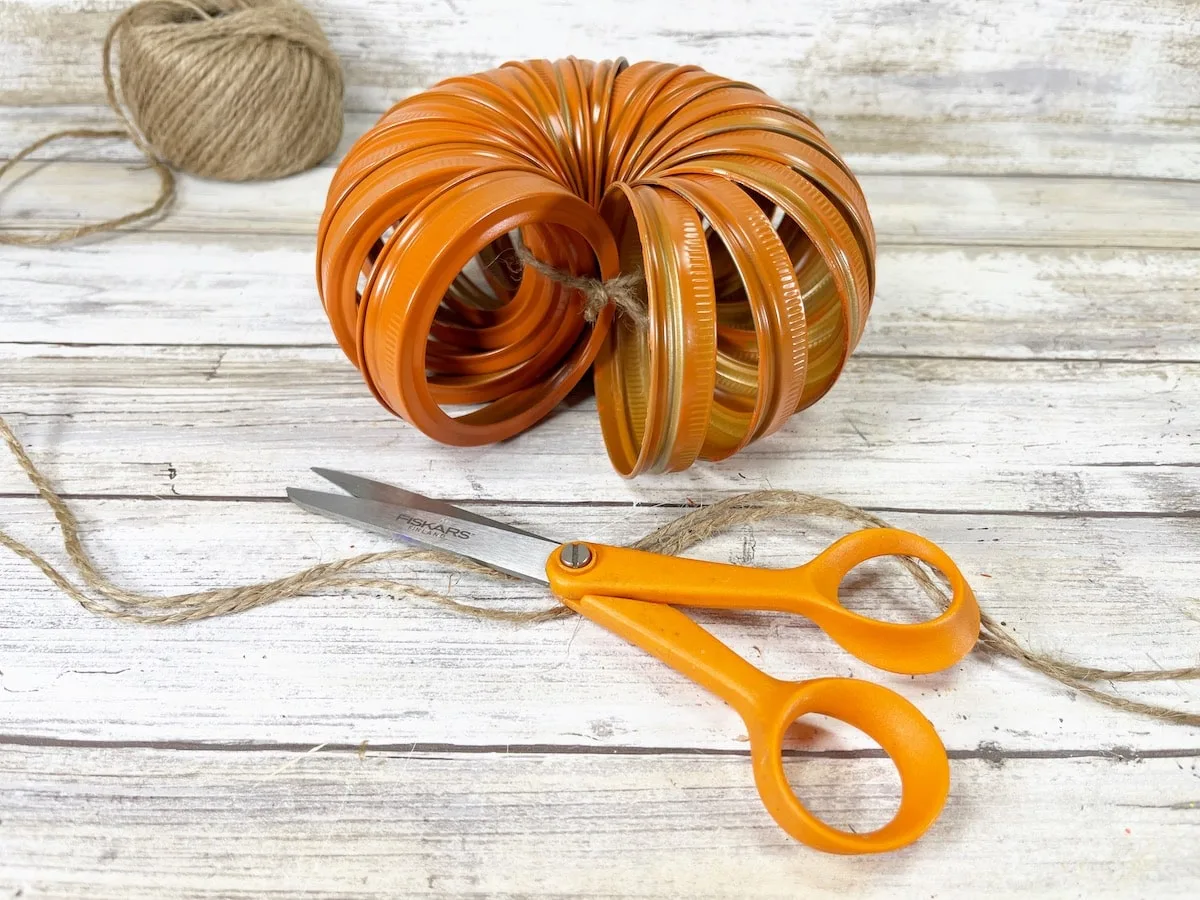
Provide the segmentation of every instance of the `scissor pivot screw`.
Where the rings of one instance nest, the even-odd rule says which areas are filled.
[[[586,566],[592,561],[592,552],[586,544],[580,543],[568,543],[561,549],[560,558],[564,566],[573,569],[578,569]]]

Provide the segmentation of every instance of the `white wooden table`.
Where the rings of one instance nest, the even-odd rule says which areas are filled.
[[[794,488],[860,504],[938,541],[959,561],[988,609],[1034,646],[1105,666],[1170,667],[1197,662],[1200,564],[1200,27],[1195,2],[813,3],[707,3],[685,16],[668,2],[561,4],[327,0],[313,4],[348,66],[349,140],[389,102],[444,76],[527,56],[653,57],[699,62],[811,110],[861,174],[880,235],[878,298],[865,339],[833,393],[777,435],[723,464],[626,483],[609,471],[590,400],[506,445],[467,451],[436,446],[380,409],[333,343],[312,284],[313,232],[331,167],[273,184],[231,186],[184,179],[176,212],[150,230],[57,250],[0,248],[0,410],[81,515],[95,556],[125,584],[163,591],[242,583],[387,543],[296,510],[282,499],[286,484],[316,485],[315,463],[385,477],[529,527],[574,536],[630,540],[693,504],[761,487]],[[744,732],[732,711],[617,639],[576,619],[524,629],[477,622],[419,602],[328,595],[180,628],[130,627],[86,615],[13,555],[0,558],[0,897],[487,896],[1192,896],[1200,894],[1200,732],[1111,711],[1017,666],[975,655],[946,675],[911,680],[874,672],[789,618],[703,619],[740,651],[775,674],[861,674],[900,690],[933,719],[952,755],[953,793],[941,821],[913,848],[879,858],[831,858],[792,843],[767,817],[752,786]],[[96,58],[117,1],[6,0],[0,21],[0,158],[53,127],[104,121]],[[0,194],[3,225],[74,221],[131,208],[152,194],[154,179],[117,146],[79,147]],[[895,806],[895,774],[863,735],[815,726],[788,769],[800,795],[832,821],[870,828]],[[704,549],[710,557],[776,566],[795,561],[837,533],[817,522],[743,530]],[[0,459],[0,526],[63,561],[52,519],[16,467]],[[530,609],[549,601],[533,587],[500,585],[416,565],[412,581],[494,605]],[[882,568],[862,585],[861,608],[903,616],[916,591]],[[1162,684],[1127,693],[1197,711],[1198,685]]]

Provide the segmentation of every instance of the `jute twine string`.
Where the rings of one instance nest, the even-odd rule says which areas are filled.
[[[589,322],[594,322],[607,305],[612,304],[623,317],[637,329],[646,329],[649,323],[647,308],[641,291],[644,285],[644,278],[639,269],[624,273],[606,281],[586,276],[578,276],[550,265],[540,260],[530,252],[521,239],[519,233],[514,232],[513,240],[515,252],[520,263],[533,269],[570,289],[579,291],[584,299],[583,317]]]
[[[293,0],[142,0],[120,13],[107,32],[102,51],[102,73],[107,101],[123,127],[111,129],[63,129],[34,142],[0,165],[0,178],[46,145],[65,139],[129,139],[160,178],[156,200],[142,209],[108,220],[40,233],[0,230],[0,244],[48,246],[110,231],[157,216],[171,205],[177,191],[173,169],[230,182],[276,178],[311,168],[335,150],[343,129],[341,66],[315,19]],[[114,76],[113,48],[120,44],[120,77]]]
[[[538,611],[504,610],[465,604],[447,595],[364,571],[384,563],[432,561],[464,571],[508,579],[490,569],[452,555],[434,551],[405,549],[365,554],[313,566],[283,578],[242,586],[160,596],[120,588],[98,569],[83,545],[80,525],[70,508],[35,465],[7,423],[0,416],[0,436],[59,523],[67,555],[87,590],[80,587],[29,546],[0,530],[0,544],[37,566],[56,586],[90,612],[110,618],[142,624],[175,624],[243,611],[285,599],[332,590],[368,590],[399,597],[417,597],[435,602],[461,613],[489,620],[528,625],[574,615],[560,604]],[[638,540],[633,547],[673,556],[733,528],[782,517],[817,516],[848,522],[860,527],[889,527],[883,519],[863,510],[836,501],[792,491],[772,490],[747,493],[694,510]],[[1187,680],[1200,678],[1200,666],[1156,670],[1104,669],[1085,666],[1026,647],[984,611],[978,651],[1006,657],[1113,708],[1181,725],[1200,726],[1200,714],[1128,699],[1097,687],[1097,683]],[[946,588],[916,561],[901,557],[900,562],[939,611],[951,600]]]

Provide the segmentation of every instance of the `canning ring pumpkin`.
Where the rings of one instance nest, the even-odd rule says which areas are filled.
[[[508,439],[543,419],[592,368],[601,430],[613,466],[624,476],[685,469],[699,459],[721,459],[770,434],[829,390],[863,332],[874,289],[875,235],[863,193],[852,173],[811,120],[753,87],[685,65],[568,60],[512,62],[486,73],[452,78],[397,104],[355,143],[334,174],[318,233],[317,286],[337,341],[381,404],[439,442],[467,447]],[[607,308],[589,322],[580,292],[516,260],[520,241],[541,262],[568,275],[604,279],[639,270],[648,324],[639,327]],[[466,405],[470,410],[453,416],[445,408]]]

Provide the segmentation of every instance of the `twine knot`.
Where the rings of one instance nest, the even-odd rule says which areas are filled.
[[[636,269],[607,280],[577,275],[550,265],[534,256],[517,235],[514,239],[514,247],[517,257],[521,263],[569,289],[579,291],[584,299],[583,318],[592,324],[610,303],[625,320],[639,330],[648,329],[649,319],[646,300],[644,296],[645,282],[641,271]]]

